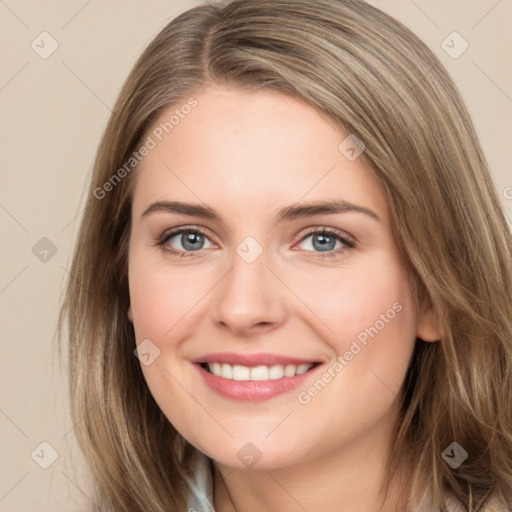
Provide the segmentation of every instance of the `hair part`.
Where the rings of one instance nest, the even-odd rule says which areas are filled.
[[[136,167],[99,200],[94,193],[124,166],[162,112],[214,84],[254,90],[271,89],[306,101],[348,133],[356,135],[367,147],[362,157],[387,193],[395,236],[415,285],[419,306],[432,310],[444,334],[440,342],[428,343],[418,340],[400,396],[402,407],[389,457],[389,479],[400,481],[404,501],[412,508],[427,500],[444,512],[447,493],[471,511],[482,512],[492,496],[499,495],[512,503],[512,242],[509,228],[469,114],[458,91],[438,59],[417,37],[396,20],[360,0],[237,0],[192,8],[169,23],[141,54],[119,95],[96,154],[94,169],[59,321],[60,337],[67,325],[72,416],[78,441],[90,464],[104,510],[160,512],[185,509],[187,496],[185,478],[191,474],[195,450],[172,426],[151,396],[133,352],[136,346],[133,328],[127,317],[129,298],[127,273],[132,195],[137,173]],[[440,455],[454,440],[468,452],[468,459],[456,469],[449,467]]]

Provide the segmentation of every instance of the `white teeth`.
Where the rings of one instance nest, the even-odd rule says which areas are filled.
[[[296,370],[296,366],[294,365],[287,365],[284,369],[284,376],[286,377],[290,377],[295,375]]]
[[[275,379],[279,379],[284,377],[284,370],[283,366],[279,365],[275,365],[270,367],[269,372],[269,379],[273,380]]]
[[[216,375],[221,375],[222,367],[223,366],[219,363],[216,362],[209,365],[209,367],[210,371]]]
[[[246,367],[238,365],[234,365],[233,367],[232,378],[233,380],[242,381],[250,380],[250,371],[248,367]]]
[[[311,366],[310,364],[304,364],[297,367],[296,374],[299,375],[306,372]]]
[[[220,377],[221,376],[227,379],[232,379],[233,377],[233,369],[231,365],[227,364],[222,364]]]
[[[252,367],[250,371],[250,380],[257,381],[262,381],[269,380],[269,368],[266,366],[258,366],[256,367]]]
[[[314,364],[290,365],[274,365],[270,366],[262,365],[254,367],[249,367],[238,365],[223,364],[215,362],[216,363],[209,363],[208,367],[211,373],[217,376],[238,381],[261,381],[274,380],[286,377],[291,377],[302,374],[309,370]]]

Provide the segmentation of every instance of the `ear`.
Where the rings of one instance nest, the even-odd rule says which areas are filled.
[[[439,326],[439,322],[435,315],[433,311],[429,309],[429,310],[421,312],[418,319],[418,324],[416,336],[422,340],[426,342],[435,342],[440,340],[444,335],[443,329]]]
[[[132,312],[131,305],[130,305],[127,312],[128,319],[133,323],[133,316]]]

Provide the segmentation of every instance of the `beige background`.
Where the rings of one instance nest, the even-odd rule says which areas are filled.
[[[65,382],[58,365],[53,339],[62,284],[70,264],[70,252],[79,224],[84,192],[95,150],[121,84],[143,48],[169,20],[182,11],[201,2],[192,0],[136,1],[93,0],[53,1],[0,0],[0,33],[2,53],[0,80],[1,173],[0,220],[2,239],[0,279],[0,309],[2,317],[2,337],[0,419],[2,445],[0,485],[0,512],[37,511],[68,512],[83,510],[90,493],[68,414]],[[495,177],[495,181],[510,219],[512,215],[512,178],[509,148],[512,140],[512,30],[512,0],[372,0],[374,4],[402,21],[424,40],[441,59],[457,83],[469,107]],[[455,30],[470,44],[467,50],[454,60],[440,45]],[[58,42],[58,49],[45,60],[31,48],[32,41],[40,53],[51,48],[48,36],[37,37],[45,30]],[[47,470],[39,467],[52,461],[53,449],[59,456]],[[448,39],[453,51],[460,49],[461,41]],[[46,262],[39,260],[47,249]]]

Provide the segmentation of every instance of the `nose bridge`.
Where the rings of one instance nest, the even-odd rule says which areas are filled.
[[[258,325],[274,325],[282,321],[285,308],[280,298],[279,283],[267,266],[269,262],[269,254],[255,238],[248,236],[234,250],[230,259],[230,269],[222,281],[216,292],[212,310],[215,317],[214,320],[228,327],[240,334],[253,328]]]

